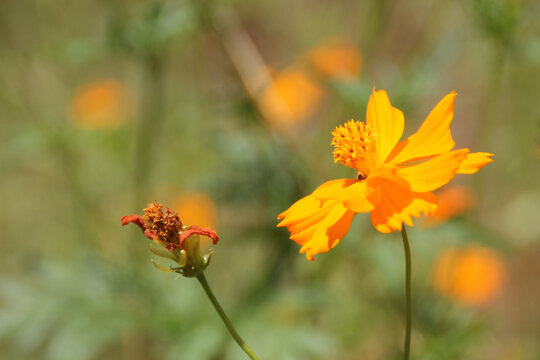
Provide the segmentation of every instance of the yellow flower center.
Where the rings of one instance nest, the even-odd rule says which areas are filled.
[[[361,181],[369,174],[369,170],[373,168],[374,164],[374,157],[376,134],[371,126],[363,122],[353,120],[349,120],[346,124],[338,126],[332,133],[333,137],[331,144],[335,147],[333,154],[335,163],[339,162],[346,166],[356,169],[359,172],[358,177]]]

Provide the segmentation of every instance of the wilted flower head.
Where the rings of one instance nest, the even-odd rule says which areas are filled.
[[[216,232],[209,228],[204,229],[195,225],[187,226],[183,225],[178,215],[170,209],[156,202],[148,205],[144,210],[144,216],[134,215],[123,216],[121,219],[123,225],[133,223],[140,227],[146,237],[158,244],[162,246],[165,250],[156,249],[150,245],[150,250],[157,255],[175,261],[180,267],[173,267],[169,270],[154,264],[157,267],[162,270],[177,272],[185,276],[191,277],[196,276],[202,272],[209,263],[212,252],[211,250],[203,254],[201,251],[200,240],[200,235],[205,236],[211,239],[213,244],[217,243],[219,238]]]
[[[180,247],[179,234],[182,230],[182,223],[177,215],[167,207],[163,212],[163,205],[156,202],[148,205],[144,210],[144,219],[146,224],[148,224],[149,231],[151,231],[155,239],[168,249],[172,250],[177,247]]]

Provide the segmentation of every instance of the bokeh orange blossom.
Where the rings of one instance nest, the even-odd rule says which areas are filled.
[[[70,108],[71,118],[78,127],[88,130],[107,129],[114,129],[133,118],[135,107],[130,94],[126,86],[121,82],[110,79],[105,79],[86,84],[79,87],[76,91]]]
[[[501,291],[504,284],[508,276],[508,271],[507,264],[502,255],[494,250],[484,246],[472,245],[461,248],[447,248],[436,260],[433,268],[432,277],[432,282],[435,288],[439,293],[467,306],[482,306],[494,301]]]
[[[339,80],[352,80],[358,77],[361,71],[362,63],[362,55],[358,48],[345,39],[335,38],[325,41],[307,54],[306,59],[313,69],[320,75],[327,78]]]
[[[266,114],[271,125],[279,127],[302,123],[317,112],[319,108],[325,92],[321,85],[307,73],[298,69],[290,68],[275,73],[273,77],[273,82],[262,92],[260,100],[260,105],[264,113]]]
[[[476,196],[473,190],[467,187],[461,186],[455,186],[453,187],[445,188],[437,193],[438,201],[438,206],[435,213],[425,218],[422,224],[424,228],[434,227],[452,219],[458,217],[473,208],[476,202]]]
[[[434,108],[416,133],[399,142],[404,129],[404,114],[392,106],[386,92],[374,89],[367,107],[366,122],[351,120],[333,130],[334,160],[357,171],[357,178],[338,179],[325,182],[311,194],[299,200],[277,217],[282,221],[276,226],[286,226],[291,234],[290,238],[302,246],[300,250],[311,261],[316,254],[328,251],[337,245],[348,231],[355,214],[371,212],[372,225],[380,232],[387,233],[402,229],[402,224],[413,225],[412,216],[419,217],[421,213],[433,214],[437,208],[437,197],[431,192],[450,182],[456,174],[471,174],[492,161],[490,153],[470,153],[468,148],[452,150],[455,146],[449,126],[453,118],[455,92],[446,95]]]

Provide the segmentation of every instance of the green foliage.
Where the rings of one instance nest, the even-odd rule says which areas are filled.
[[[520,18],[522,10],[521,1],[517,0],[474,0],[473,5],[476,15],[479,19],[479,23],[487,33],[495,39],[506,45],[512,41],[518,28]]]

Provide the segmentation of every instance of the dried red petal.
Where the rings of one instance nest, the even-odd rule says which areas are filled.
[[[138,215],[129,215],[121,217],[122,226],[124,226],[130,223],[133,223],[140,227],[143,232],[143,234],[146,230],[146,228],[145,223],[143,217]]]
[[[146,230],[145,232],[144,230],[144,235],[148,238],[152,240],[157,240],[159,239],[155,231],[153,230]]]
[[[197,226],[190,226],[190,228],[182,232],[180,236],[180,245],[183,246],[183,241],[193,234],[197,234],[210,237],[215,245],[219,240],[219,238],[216,232],[210,228],[207,228],[203,229]]]
[[[155,231],[147,228],[143,217],[138,215],[129,215],[121,217],[122,225],[123,226],[124,226],[130,223],[133,223],[140,227],[144,235],[151,240],[158,240],[158,237]]]

